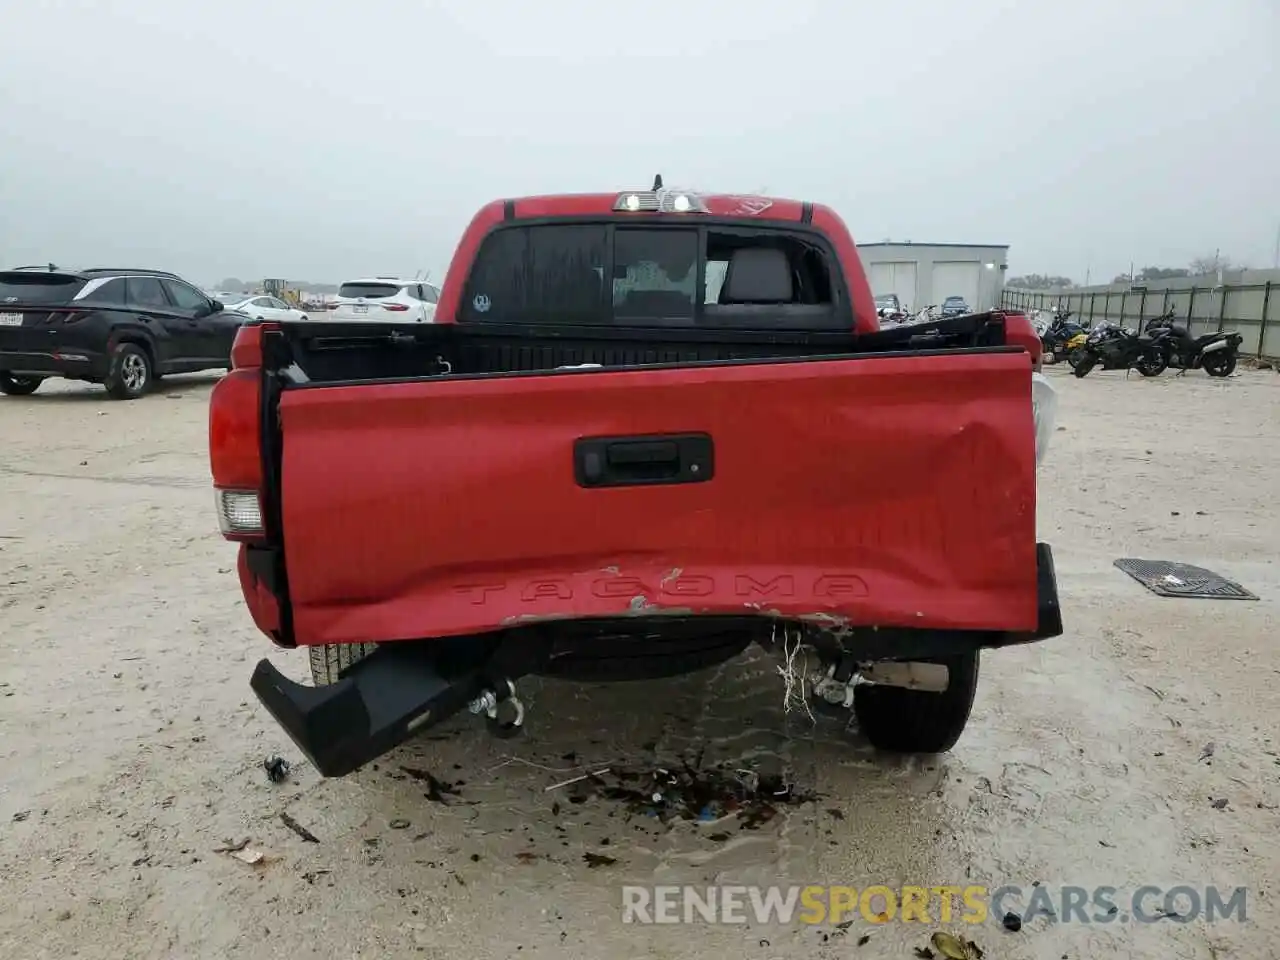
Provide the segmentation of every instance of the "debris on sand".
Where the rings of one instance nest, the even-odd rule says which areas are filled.
[[[277,784],[284,782],[288,778],[290,771],[290,764],[283,758],[277,755],[272,755],[263,760],[263,766],[270,781]]]
[[[300,837],[304,841],[312,843],[320,843],[320,839],[286,812],[281,812],[279,816],[282,823]]]
[[[423,782],[428,786],[424,796],[431,801],[447,805],[449,801],[448,797],[457,796],[458,792],[456,785],[440,780],[428,771],[401,765],[400,770],[416,781]]]
[[[263,851],[249,847],[232,852],[230,855],[243,862],[250,865],[259,865],[264,864],[267,860],[266,856]]]
[[[562,781],[545,788],[544,792],[549,792],[579,783],[591,778],[598,778],[611,772],[607,767],[592,773],[583,774],[567,780]]]
[[[259,866],[272,862],[277,858],[269,857],[261,850],[249,846],[251,840],[247,838],[239,842],[225,841],[223,846],[218,847],[213,850],[214,853],[227,854],[242,862],[252,866]]]
[[[952,960],[982,960],[984,953],[973,941],[963,940],[951,934],[939,931],[933,934],[930,941],[934,950],[942,957]]]
[[[815,795],[801,794],[781,775],[761,773],[753,769],[736,768],[728,763],[705,767],[683,760],[678,767],[656,767],[644,769],[631,769],[615,766],[606,773],[590,773],[572,784],[568,797],[571,803],[580,804],[597,797],[622,803],[630,815],[654,817],[664,824],[680,821],[717,823],[727,817],[737,816],[742,829],[756,829],[774,818],[780,806],[802,804],[816,799]]]
[[[587,852],[582,856],[589,869],[604,866],[612,866],[618,862],[616,858],[591,852]]]

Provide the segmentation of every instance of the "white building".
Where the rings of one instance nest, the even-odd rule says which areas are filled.
[[[1007,268],[1008,245],[935,244],[906,242],[860,243],[857,248],[874,295],[897,294],[907,311],[915,311],[929,305],[940,305],[947,296],[962,296],[973,311],[994,309],[999,303]]]

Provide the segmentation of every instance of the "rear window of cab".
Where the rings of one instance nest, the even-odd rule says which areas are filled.
[[[822,239],[783,229],[721,225],[641,225],[633,222],[581,223],[572,222],[501,226],[483,240],[463,292],[458,321],[648,326],[742,325],[766,327],[789,326],[847,328],[851,321],[837,312],[839,273]],[[735,261],[741,265],[728,287],[725,282]]]

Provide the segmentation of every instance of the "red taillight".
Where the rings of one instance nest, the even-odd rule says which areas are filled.
[[[262,517],[263,470],[261,456],[261,391],[262,325],[245,325],[238,331],[232,350],[232,371],[215,385],[209,405],[209,455],[220,529],[226,539],[238,541],[260,541],[265,533]]]
[[[410,308],[406,305],[398,303],[384,303],[380,306],[385,310],[393,312],[405,312]]]
[[[260,368],[263,364],[263,338],[265,333],[277,331],[281,328],[275,323],[248,323],[239,328],[233,341],[230,357],[232,369]]]

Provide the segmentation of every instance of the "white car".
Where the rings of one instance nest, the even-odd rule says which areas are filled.
[[[305,321],[309,318],[306,313],[275,297],[263,295],[243,299],[235,303],[223,303],[226,309],[242,312],[258,320],[269,321]]]
[[[341,283],[336,299],[330,303],[329,319],[343,321],[409,322],[434,322],[440,291],[436,286],[425,281],[378,277]]]

